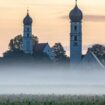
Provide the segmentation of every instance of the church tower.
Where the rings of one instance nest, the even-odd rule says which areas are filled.
[[[80,63],[82,56],[82,20],[83,16],[82,11],[78,8],[77,4],[77,0],[76,1],[76,3],[74,9],[73,8],[69,15],[70,21],[71,19],[71,23],[70,26],[71,24],[70,29],[71,30],[70,37],[70,63],[72,64],[76,64]]]
[[[27,14],[23,21],[23,26],[24,24],[23,28],[24,26],[23,33],[23,51],[27,54],[32,54],[33,53],[33,49],[32,38],[32,19],[29,15],[29,11],[27,9]]]

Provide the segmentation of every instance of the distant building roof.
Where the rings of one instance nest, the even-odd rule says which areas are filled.
[[[49,43],[40,43],[35,46],[35,51],[40,52],[42,52],[44,49],[48,44]]]
[[[90,67],[90,68],[95,67],[97,70],[98,66],[100,68],[104,68],[105,70],[105,67],[104,66],[94,53],[91,51],[89,51],[82,59],[82,63],[83,63]],[[85,65],[85,67],[86,67],[86,66]]]

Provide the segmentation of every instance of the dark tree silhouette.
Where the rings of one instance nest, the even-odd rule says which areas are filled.
[[[90,49],[89,47],[88,52],[90,51],[94,53],[103,64],[105,65],[105,46],[98,44],[93,45]]]
[[[23,38],[22,35],[18,35],[13,39],[11,39],[9,45],[9,49],[12,51],[18,50],[22,50],[23,41],[22,38]],[[38,43],[38,37],[33,35],[32,37],[33,41],[33,46]]]
[[[37,36],[32,35],[33,42],[33,46],[36,46],[34,45],[38,44],[39,40]]]
[[[55,43],[55,44],[52,48],[54,52],[56,57],[58,58],[62,56],[65,56],[65,51],[62,45],[60,44],[62,43]]]
[[[105,46],[98,44],[96,44],[94,45],[90,48],[89,47],[88,51],[92,51],[100,60],[105,53]]]
[[[14,51],[15,50],[21,50],[22,46],[22,35],[19,35],[17,36],[13,39],[10,40],[9,46],[10,50]]]
[[[55,43],[55,44],[52,48],[55,54],[55,57],[58,62],[67,62],[69,58],[66,56],[66,52],[63,47],[61,43]]]

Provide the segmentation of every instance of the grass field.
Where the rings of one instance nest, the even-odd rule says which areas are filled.
[[[76,96],[64,95],[60,96],[54,95],[1,95],[0,98],[0,105],[105,105],[105,98],[104,94],[103,96],[84,96],[86,95],[82,96]]]

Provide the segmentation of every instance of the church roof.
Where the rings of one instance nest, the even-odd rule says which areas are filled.
[[[91,51],[90,51],[85,55],[84,55],[82,59],[82,63],[86,64],[88,66],[93,66],[97,68],[98,67],[105,69],[105,67],[104,66],[94,53]]]
[[[40,52],[42,52],[44,49],[48,44],[49,43],[40,43],[35,46],[35,51]]]

